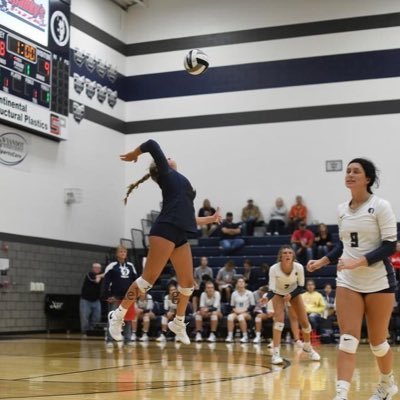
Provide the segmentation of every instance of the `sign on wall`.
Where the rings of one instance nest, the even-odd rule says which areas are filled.
[[[0,127],[0,164],[9,167],[18,167],[26,170],[28,166],[27,161],[30,149],[30,138],[27,134],[10,129],[5,129]]]

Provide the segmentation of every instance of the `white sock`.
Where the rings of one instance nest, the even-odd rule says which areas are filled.
[[[274,355],[279,357],[280,355],[280,348],[278,347],[274,347],[273,349],[273,353]]]
[[[391,383],[391,382],[393,379],[393,371],[392,371],[388,374],[382,374],[381,372],[381,376],[380,381],[383,383]]]
[[[228,336],[226,337],[231,338],[232,338],[233,334],[232,332],[228,332]]]
[[[176,315],[175,318],[178,322],[183,323],[184,323],[185,319],[185,316],[180,316]]]
[[[336,388],[342,392],[347,395],[348,392],[350,387],[350,382],[349,382],[342,380],[338,380],[336,384]]]
[[[123,308],[121,305],[115,310],[114,311],[114,316],[118,319],[119,319],[123,320],[127,312],[127,309]]]
[[[256,338],[260,338],[261,334],[261,332],[256,332]]]
[[[248,334],[247,333],[243,333],[243,338],[248,338]]]

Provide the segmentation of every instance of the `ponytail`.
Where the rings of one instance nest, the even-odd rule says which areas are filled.
[[[124,199],[124,203],[126,206],[128,198],[132,191],[138,187],[141,184],[146,181],[151,177],[150,173],[147,174],[142,177],[142,178],[135,182],[129,185],[128,188],[126,195]]]

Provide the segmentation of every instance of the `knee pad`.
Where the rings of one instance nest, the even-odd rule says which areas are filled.
[[[303,333],[311,333],[312,329],[311,325],[307,325],[309,326],[306,328],[302,328]]]
[[[384,342],[376,346],[370,345],[371,350],[373,354],[377,357],[382,357],[386,355],[390,348],[389,342],[385,341]]]
[[[235,315],[233,314],[229,314],[227,318],[228,321],[234,321],[235,319]]]
[[[162,325],[166,325],[168,324],[168,320],[167,317],[163,316],[162,315],[161,320]]]
[[[212,320],[210,321],[217,321],[218,320],[218,316],[216,315],[211,315],[210,319]]]
[[[143,322],[147,322],[151,320],[150,319],[148,315],[145,315],[143,318]]]
[[[203,319],[201,315],[197,314],[196,313],[195,320],[198,321],[202,321]]]
[[[135,281],[141,292],[145,293],[149,291],[152,287],[152,285],[148,282],[145,280],[140,276],[140,277],[135,280],[137,281]]]
[[[259,317],[256,317],[255,320],[256,323],[261,323],[262,321],[263,320]]]
[[[241,313],[238,317],[238,321],[242,322],[243,320],[244,322],[245,318]]]
[[[193,286],[189,288],[183,288],[179,286],[178,289],[179,293],[180,293],[185,296],[189,297],[193,294],[194,288]]]
[[[351,354],[355,354],[357,350],[359,342],[359,340],[353,336],[348,334],[343,334],[340,336],[340,340],[338,348],[342,351]]]
[[[282,332],[284,328],[285,324],[284,326],[284,323],[280,322],[274,322],[273,326],[273,330],[274,329]]]

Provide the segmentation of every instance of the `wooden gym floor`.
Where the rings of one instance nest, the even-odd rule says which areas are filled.
[[[334,345],[324,345],[316,347],[322,357],[321,362],[311,362],[305,359],[289,345],[282,347],[282,355],[289,361],[283,366],[272,366],[268,349],[265,344],[261,346],[219,343],[212,345],[205,343],[186,346],[168,342],[163,349],[153,341],[145,345],[138,343],[131,347],[106,349],[103,341],[98,339],[82,339],[78,336],[52,335],[38,335],[26,337],[0,339],[0,399],[73,400],[175,399],[206,400],[216,399],[243,400],[253,399],[273,400],[332,400],[334,396],[336,350]],[[360,345],[357,367],[349,399],[368,399],[374,388],[378,378],[378,373],[368,345]],[[400,347],[394,347],[396,360],[395,364],[400,365]]]

